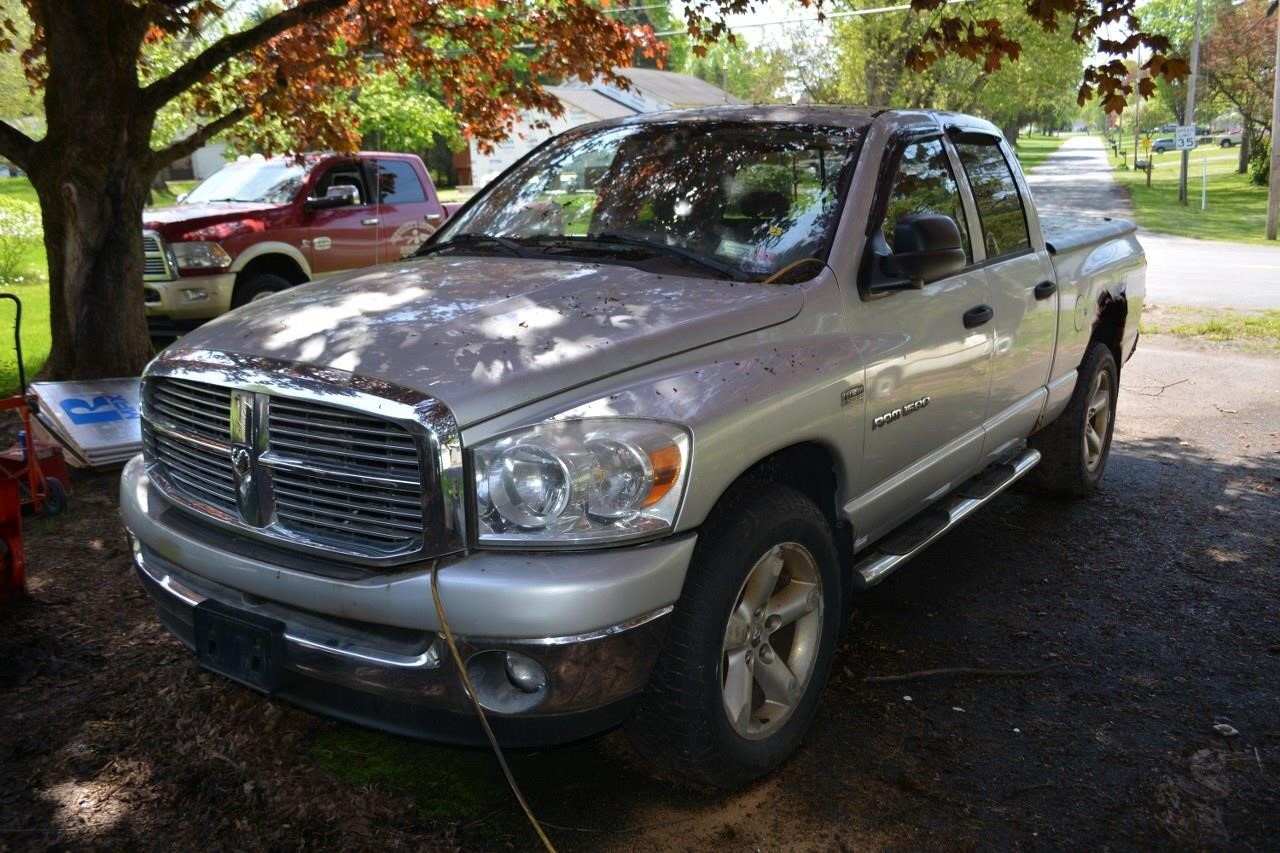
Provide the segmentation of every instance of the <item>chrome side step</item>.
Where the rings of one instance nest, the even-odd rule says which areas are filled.
[[[864,588],[873,586],[995,497],[1028,472],[1040,461],[1041,455],[1038,450],[1028,448],[1008,462],[990,467],[966,482],[937,503],[922,512],[878,542],[865,557],[859,559],[855,565],[854,580]]]

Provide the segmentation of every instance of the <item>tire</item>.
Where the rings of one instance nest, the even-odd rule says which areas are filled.
[[[42,513],[47,516],[57,516],[65,509],[67,502],[67,493],[61,482],[55,478],[49,477],[45,479],[47,492],[42,505]]]
[[[722,788],[740,787],[777,767],[797,748],[811,722],[828,675],[840,619],[840,587],[836,549],[828,523],[813,501],[793,488],[749,480],[724,497],[702,529],[665,644],[646,690],[625,728],[632,745],[652,766],[698,785]],[[748,601],[753,598],[764,603],[752,613]],[[727,705],[738,709],[732,720]],[[782,615],[772,611],[785,604]]]
[[[1220,142],[1220,147],[1226,149],[1233,147],[1233,142],[1229,139],[1225,139]]]
[[[1096,342],[1090,346],[1079,369],[1076,386],[1066,409],[1054,422],[1030,439],[1029,445],[1042,453],[1042,459],[1028,477],[1029,485],[1049,494],[1079,498],[1088,497],[1097,491],[1107,463],[1113,434],[1119,383],[1119,371],[1111,350],[1104,344]]]
[[[294,285],[280,276],[267,273],[258,273],[250,276],[236,285],[233,295],[232,308],[238,308],[255,300],[287,289]]]

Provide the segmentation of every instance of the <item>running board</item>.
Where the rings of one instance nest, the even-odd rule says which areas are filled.
[[[873,586],[991,500],[1032,469],[1041,459],[1040,451],[1026,448],[1010,461],[992,466],[969,480],[940,501],[914,517],[876,544],[869,554],[856,562],[854,578],[864,589]]]

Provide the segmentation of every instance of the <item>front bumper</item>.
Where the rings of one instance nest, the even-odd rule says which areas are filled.
[[[202,540],[150,484],[140,457],[126,466],[121,485],[122,514],[134,541],[135,567],[164,624],[189,647],[196,648],[195,610],[207,604],[283,625],[270,665],[281,675],[269,693],[313,710],[391,732],[446,742],[481,743],[484,737],[438,627],[430,592],[430,566],[399,567],[394,573],[343,579],[257,559],[222,550]],[[477,553],[444,560],[438,574],[441,597],[461,652],[496,733],[506,746],[531,746],[577,739],[620,723],[643,688],[665,637],[670,612],[681,588],[695,537],[688,536],[651,545],[590,553]],[[510,652],[533,661],[545,674],[545,686],[535,695],[513,693],[494,665]]]
[[[144,281],[144,307],[150,322],[169,320],[179,325],[193,321],[202,321],[214,318],[230,310],[237,274],[229,273],[182,277],[165,281]],[[203,298],[191,299],[201,294]]]

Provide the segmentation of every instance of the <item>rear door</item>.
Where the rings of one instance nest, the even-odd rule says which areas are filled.
[[[355,187],[357,194],[356,205],[310,211],[308,215],[309,245],[308,259],[315,278],[342,271],[371,265],[377,262],[378,246],[378,217],[376,201],[370,194],[368,176],[362,163],[353,159],[342,159],[326,163],[312,193],[312,197],[323,197],[331,186],[344,185]]]
[[[378,262],[383,263],[400,259],[413,253],[444,221],[444,211],[429,181],[425,182],[411,161],[394,158],[380,158],[374,161],[378,199]]]
[[[970,186],[977,213],[984,267],[990,288],[993,317],[991,324],[994,341],[990,396],[985,418],[987,433],[984,446],[984,457],[998,456],[1013,442],[1029,436],[1042,410],[1056,343],[1058,296],[1054,271],[1035,220],[1012,153],[1000,138],[979,134],[959,134],[953,141]]]
[[[966,324],[966,314],[990,304],[990,287],[984,270],[974,263],[970,229],[956,177],[940,136],[912,141],[898,149],[891,179],[883,184],[874,210],[883,212],[878,230],[870,235],[868,251],[886,255],[893,250],[894,228],[901,217],[933,212],[953,217],[961,231],[970,265],[956,275],[924,286],[881,294],[862,293],[862,300],[851,309],[851,323],[856,343],[866,358],[865,392],[867,401],[862,479],[868,488],[853,506],[862,532],[873,539],[925,507],[928,503],[969,476],[978,466],[990,379],[991,324]]]

